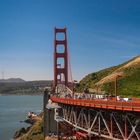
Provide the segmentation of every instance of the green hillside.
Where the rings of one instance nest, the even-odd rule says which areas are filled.
[[[99,81],[107,76],[111,76],[109,75],[119,72],[123,72],[124,76],[124,77],[119,79],[118,82],[118,94],[123,96],[127,96],[132,97],[130,96],[136,97],[140,97],[140,56],[138,56],[120,65],[108,68],[94,73],[89,74],[82,79],[79,83],[79,84],[76,85],[76,89],[78,92],[82,92],[85,88],[91,89],[95,89],[95,83],[99,82]],[[108,83],[106,83],[101,86],[101,89],[107,93],[108,93],[111,85],[112,93],[114,90],[114,83],[112,82]]]

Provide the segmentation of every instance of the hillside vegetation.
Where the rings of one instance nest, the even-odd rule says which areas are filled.
[[[124,63],[117,66],[112,67],[92,73],[86,76],[77,84],[76,89],[78,92],[82,92],[85,88],[91,89],[95,89],[96,87],[95,83],[96,83],[103,79],[104,78],[105,85],[104,83],[101,87],[100,85],[101,90],[105,91],[107,94],[109,90],[111,85],[112,93],[114,90],[114,82],[107,83],[106,76],[111,77],[113,73],[114,74],[115,74],[119,72],[123,73],[123,77],[118,80],[118,94],[123,96],[127,96],[132,97],[130,96],[136,97],[140,97],[140,56],[138,56]]]

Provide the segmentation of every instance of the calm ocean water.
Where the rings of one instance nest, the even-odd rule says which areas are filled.
[[[43,107],[43,96],[36,96],[22,95],[20,96],[0,96],[0,140],[12,140],[12,138],[14,134],[15,131],[22,127],[27,127],[28,125],[24,123],[19,122],[22,121],[26,119],[27,113],[30,111],[36,112],[40,113]]]

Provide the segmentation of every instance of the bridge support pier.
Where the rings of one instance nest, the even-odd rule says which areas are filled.
[[[52,109],[46,108],[46,106],[48,103],[50,97],[49,92],[47,89],[44,91],[43,103],[44,117],[44,138],[45,140],[47,136],[48,137],[50,134],[54,133],[52,134],[56,134],[57,132],[57,124],[55,120],[54,119],[54,113],[55,113],[54,109]]]

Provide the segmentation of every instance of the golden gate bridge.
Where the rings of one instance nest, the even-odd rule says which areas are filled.
[[[70,64],[68,47],[67,38],[67,29],[65,28],[61,29],[55,28],[54,33],[54,75],[53,90],[49,97],[47,97],[47,106],[52,103],[52,105],[57,103],[57,115],[65,122],[66,122],[75,128],[75,135],[81,135],[76,139],[87,139],[91,140],[96,138],[93,137],[96,136],[113,140],[140,140],[140,100],[135,98],[129,101],[123,101],[117,100],[117,82],[118,78],[122,76],[120,73],[113,75],[111,79],[108,79],[108,81],[114,80],[114,89],[115,87],[114,93],[115,97],[113,98],[98,99],[93,96],[93,94],[87,93],[74,93],[74,83],[72,79],[71,67]],[[97,83],[97,88],[100,84],[104,84],[103,79]],[[60,34],[63,34],[64,38],[62,39],[56,37]],[[50,125],[46,125],[47,133],[48,133]],[[59,47],[63,47],[62,51],[57,52]],[[47,113],[50,114],[49,110]],[[49,102],[51,99],[51,103]],[[80,73],[80,68],[79,71]],[[46,108],[46,103],[45,106]],[[47,123],[49,122],[44,122]]]

